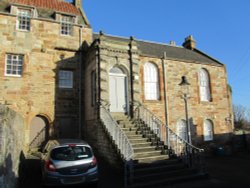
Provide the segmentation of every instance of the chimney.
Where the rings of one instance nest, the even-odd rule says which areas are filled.
[[[171,46],[176,46],[176,42],[174,41],[170,41],[169,44]]]
[[[73,5],[77,7],[78,8],[82,8],[82,0],[73,0]]]
[[[194,40],[192,35],[189,35],[189,36],[185,38],[185,42],[182,44],[183,46],[184,47],[191,50],[195,49],[196,43],[196,41]]]

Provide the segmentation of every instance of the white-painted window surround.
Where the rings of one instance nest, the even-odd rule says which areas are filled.
[[[12,54],[6,54],[6,59],[5,70],[5,74],[6,76],[10,76],[21,77],[22,76],[24,60],[24,55]]]
[[[158,100],[159,98],[159,88],[158,75],[158,71],[156,66],[152,63],[145,63],[144,68],[144,91],[145,99],[148,100]]]
[[[32,11],[28,9],[18,9],[17,14],[17,29],[19,30],[26,31],[30,31],[31,23]]]
[[[65,15],[61,15],[61,34],[63,35],[67,35],[69,36],[73,34],[73,29],[74,17],[72,16]]]
[[[204,141],[212,141],[213,139],[213,122],[211,120],[207,119],[204,121],[203,131],[204,137]]]
[[[199,77],[200,83],[199,82],[200,90],[200,100],[203,101],[211,101],[210,83],[210,81],[209,74],[207,70],[202,68],[199,73]]]

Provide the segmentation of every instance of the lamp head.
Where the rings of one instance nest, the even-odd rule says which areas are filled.
[[[182,86],[186,86],[191,84],[187,81],[186,76],[182,76],[181,79],[181,83],[178,85]]]

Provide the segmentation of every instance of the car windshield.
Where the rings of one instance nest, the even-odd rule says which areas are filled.
[[[92,157],[92,153],[89,147],[81,146],[62,146],[64,147],[59,147],[52,150],[50,155],[53,160],[58,160],[69,161],[80,160]]]

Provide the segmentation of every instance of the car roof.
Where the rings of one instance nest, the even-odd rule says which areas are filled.
[[[54,146],[57,146],[71,144],[82,145],[89,146],[89,144],[87,142],[80,139],[52,139],[54,140],[50,140],[47,142]]]

